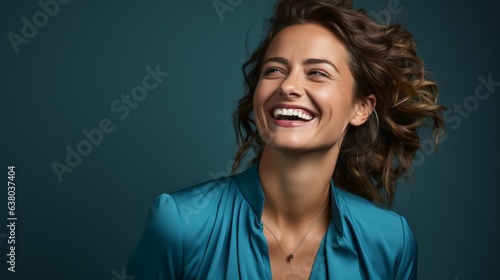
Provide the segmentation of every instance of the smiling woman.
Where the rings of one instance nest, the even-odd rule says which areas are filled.
[[[415,52],[411,34],[398,25],[383,26],[370,19],[363,10],[354,10],[350,1],[304,0],[283,0],[278,3],[267,36],[243,67],[247,91],[240,101],[235,116],[235,125],[241,142],[233,168],[237,169],[252,150],[255,155],[250,168],[240,174],[207,182],[170,194],[162,194],[151,208],[142,237],[128,264],[129,274],[139,279],[416,279],[417,265],[417,245],[409,226],[403,217],[377,204],[392,203],[398,179],[408,174],[420,141],[416,130],[428,121],[433,125],[432,135],[436,143],[443,132],[442,107],[437,104],[437,84],[427,79],[422,63]],[[203,211],[191,211],[201,198]]]

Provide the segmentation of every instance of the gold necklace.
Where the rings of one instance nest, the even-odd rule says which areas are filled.
[[[294,258],[294,254],[295,252],[300,246],[306,238],[310,232],[312,230],[319,220],[329,202],[329,200],[328,199],[326,203],[324,206],[316,219],[309,230],[307,232],[296,247],[287,255],[288,261],[292,261]],[[267,228],[271,234],[274,238],[278,245],[282,251],[282,252],[286,254],[286,251],[285,251],[275,235],[263,220],[262,222]]]

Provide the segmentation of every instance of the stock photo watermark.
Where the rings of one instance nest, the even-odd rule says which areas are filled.
[[[111,273],[113,276],[114,277],[109,280],[134,280],[135,278],[135,276],[129,275],[127,273],[127,267],[122,267],[120,273],[114,269],[111,270]]]
[[[190,224],[192,216],[197,216],[206,208],[210,205],[212,205],[213,199],[217,197],[217,195],[221,189],[224,185],[219,183],[224,182],[224,178],[228,177],[221,177],[216,180],[214,184],[205,184],[199,187],[194,187],[192,190],[193,197],[190,203],[180,203],[178,207],[179,207],[179,213],[183,220],[185,224]]]
[[[8,233],[6,237],[8,237],[7,243],[10,245],[7,249],[8,253],[6,254],[7,258],[8,270],[10,272],[16,272],[16,233],[16,224],[18,220],[16,209],[16,169],[15,165],[8,165],[6,175],[7,179],[7,210],[8,215],[6,221],[7,225]]]
[[[369,13],[375,20],[381,24],[388,24],[392,22],[394,16],[396,16],[400,14],[404,9],[403,5],[402,5],[401,1],[397,0],[389,0],[385,8],[379,11],[371,10]],[[407,0],[407,1],[411,2],[413,0]]]
[[[481,75],[477,77],[478,83],[473,94],[467,96],[459,103],[454,103],[443,115],[445,122],[450,125],[452,130],[457,130],[461,127],[463,120],[471,117],[473,113],[479,109],[481,102],[484,102],[491,97],[498,87],[500,87],[500,82],[493,81],[493,74],[490,73],[485,77]],[[433,140],[427,138],[422,141],[420,150],[418,150],[415,156],[412,168],[410,174],[414,172],[415,168],[422,165],[425,161],[425,159],[433,154],[436,146]],[[446,132],[442,137],[438,143],[443,143],[448,139],[448,135]]]
[[[56,161],[51,162],[51,166],[59,182],[63,182],[63,175],[73,172],[75,168],[79,166],[82,162],[84,157],[89,156],[95,148],[102,144],[105,135],[112,133],[116,129],[116,125],[111,118],[103,117],[98,123],[97,128],[85,129],[81,130],[83,139],[78,142],[75,146],[66,145],[65,149],[66,153],[63,163]],[[142,80],[142,84],[135,86],[131,89],[130,94],[121,94],[120,97],[112,101],[110,105],[110,110],[119,120],[124,121],[130,114],[132,109],[136,109],[139,105],[142,102],[147,98],[149,93],[157,88],[170,73],[161,71],[159,63],[153,68],[149,66],[144,67],[147,73]]]
[[[37,2],[41,9],[37,11],[28,19],[25,15],[21,19],[22,25],[19,33],[10,32],[6,35],[16,55],[19,51],[19,46],[22,44],[28,44],[38,33],[41,28],[45,27],[48,23],[50,18],[54,18],[59,12],[61,7],[60,5],[64,5],[68,4],[71,0],[49,0],[45,1],[41,0]]]
[[[221,189],[224,185],[220,184],[230,179],[227,177],[231,176],[231,172],[234,160],[228,160],[225,167],[225,170],[221,170],[217,172],[210,171],[208,174],[213,181],[214,179],[214,184],[204,184],[203,187],[196,187],[192,189],[193,198],[190,203],[181,203],[179,206],[179,211],[180,215],[183,219],[186,224],[190,224],[192,216],[196,216],[202,212],[207,207],[212,204],[212,200],[217,197],[217,195]],[[235,173],[238,173],[242,169],[238,169]]]
[[[243,1],[244,0],[214,0],[212,3],[213,7],[221,22],[224,21],[224,13],[229,12],[233,12],[237,6],[238,7]]]

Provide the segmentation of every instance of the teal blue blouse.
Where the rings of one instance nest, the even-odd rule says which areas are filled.
[[[257,163],[245,171],[236,175],[206,182],[171,194],[161,194],[152,205],[145,223],[143,233],[134,252],[129,258],[127,274],[136,280],[155,279],[159,280],[184,279],[272,279],[267,241],[263,233],[263,225],[261,218],[264,202],[264,196],[260,182]],[[309,279],[416,279],[417,269],[417,247],[415,239],[405,219],[394,212],[381,208],[362,198],[334,186],[332,181],[331,186],[332,204],[332,220],[320,246]],[[289,279],[293,278],[294,271],[290,271]]]

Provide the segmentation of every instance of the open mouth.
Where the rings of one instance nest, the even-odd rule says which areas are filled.
[[[274,108],[270,110],[270,113],[272,117],[276,120],[297,121],[307,122],[310,121],[316,117],[313,113],[306,110],[305,109],[293,108],[274,107]]]

